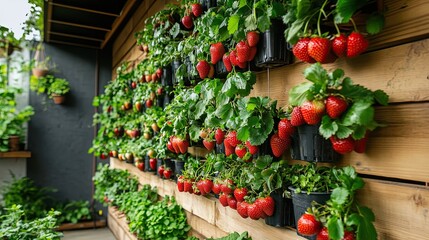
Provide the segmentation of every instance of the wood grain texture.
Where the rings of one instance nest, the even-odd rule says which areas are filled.
[[[187,221],[190,226],[192,226],[192,230],[195,232],[199,233],[201,236],[200,240],[201,239],[212,238],[219,238],[227,235],[229,234],[225,232],[213,224],[211,224],[197,216],[187,211],[186,210],[187,217]]]
[[[18,151],[14,152],[0,152],[0,158],[31,158],[31,152],[29,151]]]
[[[137,237],[129,231],[129,229],[128,225],[126,221],[126,217],[119,211],[116,208],[110,207],[108,209],[108,225],[117,240],[137,240]]]

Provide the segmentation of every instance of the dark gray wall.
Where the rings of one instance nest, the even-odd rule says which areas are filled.
[[[31,92],[30,97],[30,103],[35,109],[36,113],[29,124],[28,148],[32,153],[32,158],[28,160],[27,169],[28,176],[33,179],[39,185],[52,187],[59,190],[53,195],[60,200],[91,200],[92,156],[87,153],[93,138],[92,117],[94,112],[92,101],[95,94],[95,83],[97,50],[63,45],[45,44],[46,55],[51,57],[56,66],[54,76],[65,78],[70,82],[71,91],[67,96],[66,102],[62,105],[54,105],[51,99],[46,99],[46,104],[44,97]],[[110,50],[99,51],[100,92],[104,86],[111,78],[111,54]]]

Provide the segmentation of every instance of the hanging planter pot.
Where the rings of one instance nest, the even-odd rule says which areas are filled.
[[[162,104],[163,108],[164,108],[171,102],[174,97],[173,93],[169,93],[171,94],[164,94],[163,102],[163,106]]]
[[[175,159],[171,161],[175,162],[174,163],[174,172],[176,176],[178,175],[182,175],[183,170],[184,168],[185,162],[181,160]]]
[[[325,204],[330,198],[331,193],[329,192],[312,192],[308,193],[303,191],[299,193],[296,193],[294,188],[290,187],[288,188],[291,190],[293,207],[295,222],[296,223],[297,223],[302,214],[306,213],[307,208],[311,207],[311,203],[314,201],[320,204]],[[308,238],[306,239],[316,240],[316,235],[310,237],[304,236],[302,237]],[[301,236],[302,236],[298,232],[297,234]]]
[[[215,64],[215,74],[216,72],[215,76],[218,78],[226,78],[226,77],[228,74],[229,73],[226,68],[222,60],[220,61]]]
[[[33,68],[32,71],[32,75],[38,78],[46,76],[48,72],[48,69],[37,68]]]
[[[295,227],[295,223],[292,199],[290,198],[283,197],[282,191],[275,191],[270,194],[270,195],[273,199],[275,203],[275,207],[274,214],[271,216],[266,218],[265,221],[266,224],[272,226],[277,227],[281,227],[288,226]]]
[[[171,86],[173,85],[172,78],[172,65],[168,65],[163,67],[163,71],[161,79],[161,84],[164,86]]]
[[[156,105],[160,107],[164,107],[164,95],[161,95],[157,97],[156,100]]]
[[[280,19],[272,19],[270,29],[265,32],[261,33],[260,38],[258,45],[258,51],[254,61],[256,66],[261,67],[272,67],[284,65],[292,63],[292,54],[289,50],[286,42],[284,36],[285,25],[283,23]]]
[[[172,85],[177,85],[178,83],[178,79],[176,77],[177,70],[178,70],[182,63],[180,60],[174,60],[171,64],[172,81]]]
[[[186,78],[184,78],[184,85],[187,86],[191,86],[191,82],[195,81],[199,79],[199,77],[197,74],[195,69],[196,69],[194,65],[191,61],[189,57],[187,57],[184,62],[186,65],[188,77]]]
[[[44,47],[42,43],[39,43],[36,48],[35,54],[33,59],[34,61],[34,67],[32,70],[32,74],[37,78],[46,76],[49,70],[49,57],[46,57],[45,55],[45,51]]]
[[[306,125],[298,126],[298,138],[300,153],[299,159],[311,162],[334,162],[340,159],[340,154],[333,150],[332,143],[328,140],[323,138],[319,133],[319,129],[320,125]],[[297,159],[296,157],[292,159]]]
[[[216,7],[217,5],[217,0],[200,0],[200,5],[201,3],[204,12],[213,7]]]
[[[9,136],[8,142],[9,144],[9,151],[13,152],[15,151],[19,151],[20,149],[20,137],[18,136]]]
[[[60,105],[64,103],[66,98],[64,97],[66,96],[62,95],[53,94],[51,95],[53,100],[55,104]]]
[[[299,136],[298,131],[295,131],[291,138],[290,153],[291,151],[291,158],[295,160],[299,160],[302,159],[301,157],[299,141]]]

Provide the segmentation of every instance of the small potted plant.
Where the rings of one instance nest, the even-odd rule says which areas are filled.
[[[49,87],[48,92],[49,95],[53,100],[55,104],[62,104],[65,100],[65,94],[69,92],[70,91],[69,82],[65,79],[59,78],[55,78],[55,79]]]
[[[44,77],[48,73],[50,65],[50,57],[45,56],[45,53],[43,43],[39,43],[36,48],[35,55],[33,59],[34,65],[32,69],[32,75],[38,78],[40,77]]]

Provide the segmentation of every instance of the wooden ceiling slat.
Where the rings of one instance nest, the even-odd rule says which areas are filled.
[[[75,10],[84,11],[92,13],[100,14],[105,15],[116,17],[119,17],[120,15],[113,13],[106,12],[90,9],[84,8],[68,5],[56,3],[50,2],[50,5],[56,6],[58,7],[67,8]]]
[[[92,26],[79,24],[67,22],[55,20],[50,19],[49,22],[59,24],[68,25],[78,27],[92,29],[97,30],[104,31],[108,32],[112,30],[110,29],[104,28]]]
[[[94,41],[103,42],[103,39],[88,37],[78,35],[62,33],[59,32],[49,31],[49,34],[62,36],[74,38],[89,40]]]
[[[75,46],[83,47],[88,48],[100,49],[100,47],[88,45],[75,43],[62,41],[54,40],[50,40],[51,43],[56,43],[68,45]]]

